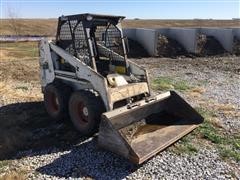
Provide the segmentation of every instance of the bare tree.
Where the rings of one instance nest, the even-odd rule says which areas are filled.
[[[20,35],[21,29],[21,25],[19,19],[19,14],[12,8],[8,7],[8,11],[7,14],[8,12],[9,24],[10,28],[14,31],[15,35]]]

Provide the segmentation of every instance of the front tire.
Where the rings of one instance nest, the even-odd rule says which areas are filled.
[[[105,109],[100,97],[94,96],[96,95],[89,91],[82,91],[84,90],[80,91],[74,92],[70,98],[69,103],[69,114],[72,121],[76,129],[83,135],[87,136],[91,136],[98,131],[98,129],[100,121],[100,117],[104,110]]]
[[[68,114],[68,102],[71,91],[69,87],[61,83],[62,84],[57,84],[54,83],[47,85],[44,90],[44,101],[45,107],[47,111],[51,118],[58,121],[67,118]]]

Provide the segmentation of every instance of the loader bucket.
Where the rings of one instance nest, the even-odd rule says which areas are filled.
[[[178,95],[175,92],[171,91],[155,96],[153,101],[149,101],[143,100],[138,102],[137,106],[129,107],[125,106],[105,113],[102,116],[102,120],[99,128],[98,143],[100,147],[109,150],[122,156],[137,164],[140,164],[175,142],[190,132],[203,122],[203,118],[188,104]]]

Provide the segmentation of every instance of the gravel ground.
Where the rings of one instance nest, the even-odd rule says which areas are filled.
[[[231,166],[220,159],[216,150],[212,149],[202,149],[194,156],[185,154],[181,155],[177,155],[167,151],[161,153],[142,165],[140,166],[136,166],[117,156],[109,152],[99,150],[96,146],[96,138],[90,138],[80,143],[76,146],[65,152],[55,148],[37,152],[32,152],[31,150],[19,153],[18,157],[26,156],[23,159],[14,161],[15,167],[24,169],[30,172],[27,177],[30,179],[57,179],[61,178],[66,179],[77,178],[84,179],[88,178],[101,179],[174,179],[231,179],[234,172],[237,179],[240,177],[239,169],[237,169],[237,164]]]
[[[78,138],[76,142],[60,147],[55,146],[59,141],[58,137],[68,132],[62,130],[60,134],[54,132],[53,127],[55,126],[59,129],[61,129],[61,124],[51,124],[51,126],[44,128],[35,129],[34,141],[38,141],[45,134],[47,134],[46,142],[53,131],[56,138],[53,137],[54,143],[47,143],[36,149],[29,149],[19,152],[11,158],[12,162],[2,173],[2,175],[10,171],[16,171],[23,170],[28,179],[70,179],[74,178],[85,179],[240,179],[240,162],[236,162],[232,160],[226,161],[220,158],[217,150],[210,146],[203,147],[195,154],[185,154],[178,155],[168,150],[160,153],[140,166],[136,166],[128,162],[124,159],[112,153],[97,148],[97,137],[87,138]],[[234,105],[234,111],[239,112],[240,104],[240,98],[239,57],[219,57],[215,58],[198,58],[194,59],[186,58],[173,59],[163,58],[146,58],[133,60],[149,69],[151,78],[159,76],[167,76],[187,81],[193,86],[202,86],[206,92],[196,99],[186,93],[178,92],[194,106],[198,106],[201,102],[205,102],[211,107],[208,102],[222,104],[228,103]],[[228,131],[235,129],[236,131],[240,129],[239,116],[234,118],[218,112],[218,116]],[[65,139],[66,144],[69,141]],[[226,66],[222,66],[223,62]],[[31,107],[26,106],[26,109]]]
[[[152,58],[151,61],[149,59],[145,59],[137,60],[137,62],[142,63],[147,68],[149,68],[151,78],[159,77],[164,76],[170,77],[178,80],[182,80],[186,81],[190,85],[197,87],[202,87],[206,91],[202,94],[200,99],[189,97],[187,93],[184,94],[180,92],[179,93],[183,96],[194,106],[199,106],[199,102],[203,101],[205,102],[209,102],[209,107],[212,108],[211,103],[215,105],[222,105],[226,104],[230,105],[234,107],[234,113],[238,115],[235,117],[225,116],[219,110],[218,115],[225,128],[230,131],[238,131],[239,133],[240,127],[240,65],[240,61],[239,57],[233,57],[229,56],[229,57],[198,58],[193,59],[189,58],[170,59],[166,58]]]

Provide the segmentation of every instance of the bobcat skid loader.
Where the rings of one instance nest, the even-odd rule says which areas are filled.
[[[128,45],[127,40],[123,35],[121,24],[122,16],[115,16],[91,14],[81,14],[75,15],[59,17],[57,33],[55,41],[41,40],[39,45],[40,55],[41,84],[44,95],[44,100],[47,112],[53,119],[70,119],[78,131],[83,135],[90,136],[98,131],[98,142],[99,146],[118,154],[137,164],[141,163],[158,153],[190,132],[202,122],[203,118],[188,104],[178,95],[172,91],[153,96],[150,90],[147,71],[127,58]]]

